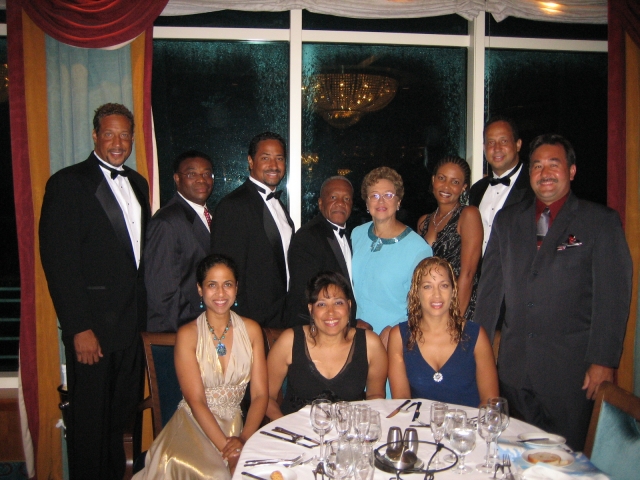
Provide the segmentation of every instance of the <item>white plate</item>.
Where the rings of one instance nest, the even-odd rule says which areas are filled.
[[[284,479],[285,480],[296,480],[297,478],[296,472],[289,468],[286,468],[281,465],[263,465],[250,469],[246,468],[245,470],[253,474],[261,477],[267,480],[269,480],[272,473],[277,470],[280,471]],[[244,479],[249,478],[245,476]]]
[[[530,433],[524,433],[518,435],[518,439],[523,441],[525,443],[530,445],[543,447],[548,446],[553,446],[562,445],[566,443],[566,439],[563,437],[558,435],[541,432],[534,432]],[[546,440],[534,440],[537,439],[541,439],[542,438],[546,438]]]
[[[534,449],[530,450],[527,450],[522,453],[522,458],[528,463],[532,465],[536,465],[529,460],[529,456],[536,453],[547,453],[554,454],[560,457],[560,465],[554,465],[547,463],[541,462],[537,462],[545,465],[553,467],[566,467],[574,463],[574,457],[569,453],[563,450],[555,449]]]

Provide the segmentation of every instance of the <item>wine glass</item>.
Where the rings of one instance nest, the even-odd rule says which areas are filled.
[[[476,440],[476,430],[469,425],[462,427],[454,428],[451,434],[451,446],[455,452],[459,455],[460,462],[455,472],[459,474],[465,474],[474,471],[469,467],[464,465],[465,456],[475,448]]]
[[[492,456],[496,461],[499,459],[498,448],[498,439],[502,433],[506,430],[509,425],[510,421],[508,402],[506,398],[502,397],[493,397],[488,399],[487,404],[499,408],[502,418],[501,429],[497,436],[495,440],[495,451]]]
[[[445,416],[448,409],[448,405],[440,402],[435,402],[431,404],[430,419],[430,425],[435,443],[440,443],[444,437]],[[439,451],[437,451],[435,456],[431,462],[431,466],[436,467],[443,464],[439,459]]]
[[[486,451],[485,462],[477,467],[477,470],[484,473],[491,473],[493,470],[493,463],[490,459],[490,446],[491,442],[495,441],[497,437],[502,431],[502,415],[499,407],[490,405],[484,405],[479,408],[477,426],[478,433],[486,442],[487,446]]]
[[[370,413],[369,427],[365,436],[364,435],[364,440],[372,446],[380,439],[382,432],[380,412],[375,410],[371,410]]]
[[[459,409],[449,409],[445,416],[445,432],[444,437],[447,441],[451,442],[451,433],[454,428],[461,427],[465,425],[467,421],[467,415],[465,410]],[[457,457],[451,453],[447,453],[443,458],[444,462],[453,463],[457,461]]]
[[[341,401],[334,404],[334,424],[339,436],[340,437],[344,436],[349,430],[351,426],[352,408],[349,402]]]
[[[370,416],[371,410],[369,406],[365,404],[359,404],[354,406],[354,420],[356,432],[361,442],[364,442],[364,439],[368,431],[370,422]]]
[[[319,453],[320,463],[324,462],[324,435],[330,431],[333,423],[332,418],[332,405],[330,401],[326,399],[317,399],[312,402],[310,416],[310,423],[315,433],[319,435],[320,439]]]

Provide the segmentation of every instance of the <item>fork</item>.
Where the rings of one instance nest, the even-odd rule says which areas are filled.
[[[266,459],[246,460],[244,464],[245,467],[265,464],[286,463],[295,463],[303,458],[302,454],[296,457],[291,459],[278,458],[276,459]]]
[[[506,467],[509,473],[505,473],[506,477],[507,480],[514,480],[514,476],[512,472],[511,471],[511,462],[510,458],[508,454],[503,455],[503,467]],[[503,472],[504,474],[504,469]]]

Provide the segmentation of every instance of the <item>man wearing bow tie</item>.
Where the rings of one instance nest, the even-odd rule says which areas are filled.
[[[528,172],[525,166],[520,162],[519,153],[522,144],[517,127],[511,119],[501,116],[495,116],[486,123],[484,131],[484,148],[485,158],[491,167],[492,173],[475,183],[470,190],[470,204],[478,207],[480,211],[484,230],[483,253],[484,255],[494,219],[499,210],[505,206],[514,204],[526,198],[532,198],[533,194],[529,182]]]
[[[142,360],[139,333],[146,325],[146,297],[142,261],[145,227],[150,215],[147,181],[135,171],[123,165],[132,152],[134,120],[130,111],[121,104],[105,104],[97,109],[93,121],[94,150],[87,160],[60,170],[48,180],[44,197],[39,230],[41,260],[61,328],[66,357],[67,379],[70,406],[66,424],[70,479],[121,479],[126,468],[122,437],[125,426],[142,395]]]
[[[275,190],[286,173],[286,143],[280,135],[272,132],[265,132],[254,137],[250,143],[248,157],[250,176],[242,185],[222,199],[215,210],[211,226],[211,252],[226,254],[233,258],[238,267],[239,279],[236,312],[240,315],[253,319],[263,326],[278,328],[283,326],[282,321],[289,278],[287,254],[294,231],[294,225],[284,205],[280,200],[281,190]]]
[[[318,205],[320,213],[313,219],[298,230],[291,243],[288,255],[288,262],[291,274],[290,288],[287,297],[285,316],[286,327],[309,324],[309,313],[305,292],[308,281],[319,273],[325,271],[333,271],[341,274],[351,282],[351,259],[352,255],[349,236],[346,232],[346,223],[351,213],[353,204],[353,188],[351,183],[345,176],[333,176],[324,181],[321,187]],[[351,294],[351,322],[355,326],[356,312],[355,298]]]
[[[156,212],[149,223],[144,257],[145,263],[145,280],[148,296],[148,332],[176,332],[179,326],[192,320],[204,311],[196,284],[196,270],[199,263],[210,251],[210,225],[212,218],[206,203],[213,190],[214,180],[212,161],[207,154],[194,150],[189,150],[179,155],[175,160],[173,166],[173,177],[177,190],[175,196],[162,208]]]
[[[577,198],[571,191],[570,184],[576,174],[575,153],[570,143],[559,135],[548,134],[537,137],[530,145],[530,182],[536,198],[501,209],[496,217],[484,260],[474,321],[483,325],[492,338],[503,299],[505,310],[498,364],[501,395],[508,399],[510,408],[528,421],[548,432],[564,436],[575,451],[583,448],[593,406],[592,400],[602,380],[612,381],[621,355],[631,297],[632,260],[618,214],[610,208]]]

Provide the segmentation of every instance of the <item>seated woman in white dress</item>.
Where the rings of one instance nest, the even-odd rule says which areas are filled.
[[[197,269],[198,290],[207,309],[195,320],[184,325],[178,330],[174,355],[177,375],[184,398],[180,403],[176,412],[155,440],[147,454],[144,470],[135,475],[134,479],[206,479],[229,480],[234,470],[244,443],[259,427],[265,413],[268,400],[267,373],[262,331],[257,322],[239,316],[230,310],[235,301],[238,285],[236,265],[226,256],[213,254],[202,260]],[[251,382],[251,402],[243,429],[240,405],[249,381]]]

